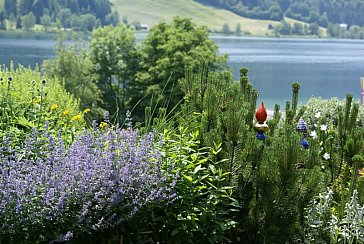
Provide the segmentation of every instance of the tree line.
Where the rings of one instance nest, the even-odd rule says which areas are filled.
[[[364,10],[364,1],[360,0],[246,0],[242,1],[238,0],[196,0],[196,1],[214,6],[228,9],[242,16],[257,19],[277,20],[278,21],[282,20],[284,16],[310,23],[316,23],[321,26],[327,27],[329,23],[336,24],[345,23],[349,26],[355,25],[362,26],[364,25],[364,15],[362,14]]]
[[[90,31],[96,27],[106,25],[116,25],[120,19],[116,11],[112,11],[110,0],[4,0],[2,8],[0,7],[0,29],[20,29],[18,28],[28,29],[32,28],[35,24],[39,24],[47,28],[53,27],[74,29],[80,31]]]
[[[227,67],[227,57],[218,54],[218,47],[208,37],[208,30],[204,27],[199,27],[189,19],[176,17],[171,24],[162,22],[151,28],[148,35],[141,44],[137,45],[133,28],[128,28],[124,23],[116,27],[108,26],[95,29],[88,44],[89,48],[80,50],[78,46],[67,46],[61,39],[54,59],[46,60],[42,65],[42,71],[49,77],[63,77],[66,90],[80,100],[80,109],[91,108],[90,116],[97,120],[103,117],[105,111],[109,112],[111,121],[122,122],[125,118],[128,110],[132,112],[134,121],[143,121],[145,113],[144,109],[149,106],[163,107],[170,111],[180,102],[183,96],[177,85],[179,80],[184,76],[187,69],[199,67],[200,62],[204,61],[208,63],[211,70],[223,69]]]

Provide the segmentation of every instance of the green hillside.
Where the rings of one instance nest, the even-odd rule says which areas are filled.
[[[238,22],[241,26],[241,30],[250,32],[253,35],[264,35],[269,34],[272,32],[267,28],[269,24],[275,25],[279,23],[277,22],[269,20],[255,20],[239,16],[227,10],[219,9],[201,4],[192,0],[176,0],[172,1],[168,0],[110,0],[118,12],[121,18],[126,17],[130,23],[136,21],[140,22],[142,24],[146,24],[150,27],[154,25],[162,20],[169,21],[175,16],[191,17],[196,24],[207,26],[210,30],[215,31],[221,30],[223,25],[227,23],[233,32]]]
[[[316,23],[323,27],[327,27],[329,23],[334,24],[346,23],[349,27],[353,25],[364,26],[364,18],[363,14],[364,8],[364,0],[243,0],[195,0],[198,2],[208,5],[230,10],[242,16],[256,19],[281,20],[284,16],[310,23]]]

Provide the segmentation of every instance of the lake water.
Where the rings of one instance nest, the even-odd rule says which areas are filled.
[[[360,40],[304,39],[261,38],[214,37],[214,41],[221,47],[221,52],[230,54],[229,64],[232,69],[236,78],[238,78],[240,67],[244,66],[249,68],[249,78],[253,85],[260,93],[259,101],[262,101],[271,108],[277,103],[284,106],[285,102],[291,100],[291,84],[298,81],[301,85],[299,99],[301,103],[305,103],[312,96],[325,98],[336,97],[344,99],[347,93],[353,94],[355,99],[359,99],[360,89],[360,76],[364,76],[364,41]]]
[[[213,36],[212,38],[220,48],[220,52],[229,54],[229,66],[233,70],[234,76],[238,80],[240,67],[249,67],[249,79],[260,94],[258,101],[263,101],[268,108],[272,108],[276,102],[282,106],[291,99],[291,84],[298,81],[301,85],[300,96],[300,103],[305,103],[311,96],[326,98],[334,97],[345,98],[347,93],[353,94],[355,99],[359,99],[360,87],[359,82],[360,76],[364,76],[364,41],[358,40],[299,39],[239,37]],[[36,63],[40,64],[44,60],[54,56],[55,40],[13,39],[0,39],[0,64],[9,65],[11,59],[15,64],[20,63],[34,68]]]

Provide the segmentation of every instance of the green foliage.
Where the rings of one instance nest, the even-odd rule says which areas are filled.
[[[239,228],[247,231],[237,233],[241,241],[275,243],[300,240],[300,228],[303,224],[303,209],[312,197],[320,191],[328,181],[328,170],[322,170],[319,163],[321,159],[318,155],[319,143],[312,142],[309,149],[304,149],[300,143],[302,136],[295,132],[294,128],[304,109],[297,109],[299,86],[298,82],[292,84],[292,102],[287,102],[286,111],[286,120],[284,124],[279,124],[280,118],[279,107],[276,106],[273,118],[267,122],[271,127],[266,140],[261,143],[254,138],[247,140],[249,133],[245,132],[245,142],[240,156],[236,161],[240,166],[239,179],[235,194],[243,207],[238,216],[240,220]]]
[[[282,20],[279,25],[277,25],[274,29],[274,31],[278,34],[286,35],[290,35],[291,33],[291,26],[284,20]]]
[[[19,138],[20,142],[24,139],[25,134],[30,132],[34,127],[41,131],[46,129],[56,134],[60,131],[67,143],[71,142],[78,130],[84,128],[83,113],[79,113],[77,101],[69,94],[64,89],[60,82],[56,79],[44,79],[38,70],[33,71],[20,66],[16,71],[12,65],[9,70],[2,66],[0,73],[0,78],[1,82],[0,87],[1,91],[0,104],[1,121],[0,130],[1,135],[12,134],[15,138]]]
[[[321,170],[318,163],[320,160],[316,155],[318,145],[311,144],[311,149],[305,150],[300,144],[300,135],[294,132],[294,128],[290,125],[285,125],[275,132],[274,138],[269,139],[260,157],[255,157],[256,165],[253,173],[253,181],[251,186],[244,191],[246,195],[252,194],[249,205],[248,212],[248,219],[243,222],[255,235],[245,237],[252,241],[257,240],[269,243],[278,243],[282,241],[292,241],[300,239],[300,227],[303,223],[303,209],[313,196],[319,192],[326,184],[327,180],[327,173]]]
[[[7,20],[12,20],[14,17],[17,23],[21,22],[21,27],[28,30],[34,26],[34,24],[41,24],[48,27],[57,23],[63,28],[72,28],[75,30],[90,31],[100,24],[105,25],[113,24],[114,25],[118,23],[117,13],[111,11],[111,3],[107,0],[90,0],[86,1],[82,0],[70,0],[66,1],[56,0],[5,0],[0,11],[0,22]]]
[[[364,19],[361,12],[364,8],[364,3],[360,0],[339,0],[335,1],[319,0],[304,0],[300,1],[284,0],[248,0],[244,1],[230,0],[197,0],[198,2],[224,8],[230,10],[239,15],[255,19],[266,19],[282,21],[284,16],[308,23],[310,25],[303,32],[299,26],[294,26],[292,32],[295,35],[319,35],[318,26],[327,28],[328,36],[338,38],[345,38],[364,39],[364,33],[363,29],[364,23]],[[287,30],[287,24],[281,23],[278,27],[277,33],[284,35],[290,34]],[[346,23],[349,28],[348,29],[338,26],[342,23]]]
[[[324,122],[328,125],[337,125],[339,119],[339,115],[338,111],[343,110],[345,106],[346,100],[340,100],[335,97],[329,99],[313,98],[309,99],[305,106],[306,109],[304,115],[303,113],[303,118],[308,124],[311,129]],[[358,112],[357,118],[355,122],[358,127],[364,127],[364,107],[358,107],[359,111]]]
[[[34,26],[36,23],[36,19],[35,15],[31,12],[26,15],[20,17],[22,26],[25,30],[29,30],[34,27]]]
[[[279,25],[278,25],[274,28],[274,32],[278,35],[307,35],[320,36],[320,31],[319,27],[317,23],[312,23],[308,25],[304,25],[300,23],[294,23],[292,27],[289,23],[284,20],[282,20]]]
[[[238,36],[240,36],[242,33],[241,27],[240,23],[238,23],[235,28],[234,34]]]
[[[364,25],[363,19],[360,15],[360,11],[364,6],[362,1],[354,0],[346,1],[342,0],[338,1],[328,1],[306,0],[304,1],[292,1],[288,9],[290,16],[303,21],[313,23],[311,22],[316,22],[323,26],[327,26],[327,22],[336,23],[338,24],[344,22],[349,25]]]
[[[359,202],[364,202],[364,194],[361,188],[362,180],[358,178],[358,172],[363,166],[363,161],[359,159],[362,158],[364,153],[363,149],[364,145],[362,139],[364,135],[363,122],[363,108],[359,107],[358,103],[353,102],[353,98],[349,93],[345,101],[341,101],[336,98],[324,100],[313,98],[307,103],[307,109],[303,117],[304,117],[312,131],[314,137],[317,135],[316,143],[320,143],[320,153],[321,157],[326,157],[325,164],[321,167],[326,167],[330,169],[331,175],[332,189],[334,193],[334,200],[338,203],[337,208],[337,213],[339,217],[343,217],[345,204],[353,193],[354,189],[358,189]]]
[[[235,0],[197,0],[200,2],[211,5],[225,8],[245,17],[257,19],[262,19],[280,21],[283,17],[283,13],[277,1],[267,0],[248,0],[243,2]]]
[[[358,194],[356,190],[352,193],[350,201],[345,202],[345,212],[343,217],[337,216],[335,209],[336,205],[334,200],[333,193],[329,188],[327,192],[321,193],[314,199],[310,203],[307,209],[305,231],[305,243],[363,243],[364,239],[364,232],[363,228],[364,218],[364,207],[358,203]]]
[[[332,23],[328,24],[327,31],[329,37],[340,38],[362,39],[364,38],[364,30],[363,26],[353,25],[348,28],[342,27],[338,24],[330,24]]]
[[[44,26],[45,28],[45,30],[52,25],[51,17],[47,14],[44,14],[40,19],[40,24]]]
[[[248,147],[247,143],[250,139],[252,134],[250,132],[257,95],[256,91],[252,87],[249,83],[247,75],[247,69],[241,69],[241,85],[234,82],[230,72],[221,72],[219,73],[207,72],[207,68],[202,66],[200,72],[194,74],[190,72],[187,74],[186,78],[181,80],[181,87],[185,94],[184,98],[185,102],[183,106],[181,123],[189,124],[191,128],[199,128],[201,145],[212,147],[216,143],[222,143],[223,152],[221,157],[229,159],[224,164],[225,170],[234,173],[229,179],[232,182],[233,177],[241,166],[237,159],[241,153]],[[191,116],[196,113],[199,116]]]
[[[131,103],[136,105],[140,100],[140,104],[136,110],[136,115],[143,115],[142,109],[149,105],[151,100],[160,101],[169,101],[169,109],[173,108],[183,98],[183,94],[177,84],[178,80],[184,77],[185,71],[188,68],[197,69],[201,61],[207,61],[211,70],[221,69],[226,67],[226,57],[218,55],[218,47],[209,39],[207,30],[203,27],[198,27],[189,18],[175,17],[170,25],[163,22],[153,27],[144,41],[140,50],[141,60],[139,64],[140,69],[136,74],[136,80],[131,84],[133,97]]]
[[[45,69],[49,74],[58,76],[65,79],[67,89],[81,99],[81,104],[89,105],[90,97],[84,96],[77,91],[78,84],[87,82],[90,91],[96,91],[92,84],[96,76],[99,89],[102,93],[102,108],[106,109],[112,116],[111,120],[118,123],[122,123],[128,110],[132,111],[133,119],[140,122],[144,120],[144,107],[153,106],[155,111],[167,104],[166,108],[169,114],[182,99],[182,94],[177,81],[183,77],[187,68],[196,69],[202,60],[208,62],[210,69],[214,70],[226,68],[226,56],[218,56],[218,48],[208,37],[208,33],[205,28],[196,26],[190,19],[177,17],[171,24],[161,23],[153,28],[141,46],[137,46],[133,29],[129,29],[123,24],[117,27],[108,26],[96,29],[91,38],[89,51],[83,51],[78,54],[74,48],[65,49],[61,44],[55,60],[45,62]],[[78,74],[75,70],[81,65],[86,72]],[[93,72],[89,72],[92,66]],[[88,52],[87,56],[84,52]]]
[[[218,156],[222,149],[219,145],[215,144],[213,148],[201,147],[198,139],[199,137],[198,132],[189,133],[190,128],[179,127],[177,132],[164,131],[163,136],[165,143],[162,150],[165,154],[164,159],[164,167],[174,169],[170,172],[169,181],[174,181],[176,174],[178,177],[174,187],[176,198],[172,203],[148,210],[142,214],[140,221],[144,221],[144,223],[137,223],[134,230],[127,230],[125,238],[130,242],[134,238],[138,239],[145,233],[143,239],[139,239],[142,243],[151,242],[149,243],[162,242],[168,240],[168,243],[226,243],[231,241],[229,235],[236,225],[236,223],[233,219],[233,213],[239,209],[240,205],[232,196],[232,187],[227,186],[225,183],[230,173],[224,170],[222,166],[225,160],[217,160]],[[128,233],[134,233],[138,230],[138,236],[128,235]]]
[[[137,56],[136,51],[136,41],[133,29],[129,29],[123,24],[116,27],[109,26],[97,29],[93,32],[90,43],[90,57],[94,68],[94,72],[97,73],[99,78],[98,83],[99,88],[102,92],[103,107],[110,112],[111,115],[115,115],[115,121],[119,123],[121,118],[130,107],[129,99],[132,99],[132,94],[129,88],[133,80],[133,76],[136,72],[137,66],[136,60]],[[144,89],[147,87],[140,87]]]
[[[88,56],[85,50],[82,50],[78,45],[76,39],[74,45],[65,45],[63,37],[60,36],[56,52],[56,57],[53,59],[45,60],[42,65],[42,70],[47,77],[57,77],[64,82],[65,89],[77,99],[79,100],[80,110],[91,109],[90,114],[87,114],[88,123],[93,121],[91,120],[102,118],[105,112],[100,106],[101,102],[101,92],[97,83],[98,77],[94,72],[94,65]]]
[[[304,31],[303,26],[301,23],[297,23],[297,22],[292,26],[291,33],[294,35],[304,35]]]
[[[361,15],[361,11],[364,7],[364,3],[359,0],[340,0],[336,1],[316,0],[290,1],[292,0],[247,0],[243,2],[236,0],[199,0],[199,2],[225,8],[233,11],[240,15],[252,18],[279,20],[281,20],[283,15],[299,20],[310,23],[316,22],[322,26],[326,27],[328,22],[339,24],[338,23],[346,22],[349,26],[354,25],[363,26],[364,20]]]
[[[332,99],[328,101],[311,99],[305,107],[298,107],[299,83],[292,83],[292,100],[287,102],[283,120],[277,105],[273,117],[266,122],[270,127],[264,140],[257,140],[254,129],[254,112],[258,95],[249,82],[247,68],[240,69],[240,82],[234,81],[231,72],[225,71],[215,72],[226,64],[226,59],[217,54],[217,47],[208,40],[206,30],[195,26],[189,19],[176,18],[171,25],[162,23],[155,27],[140,46],[136,47],[134,33],[125,26],[100,28],[94,32],[91,42],[89,55],[77,54],[76,49],[63,51],[56,66],[61,66],[59,75],[64,77],[76,71],[70,68],[84,69],[67,59],[74,59],[86,68],[84,74],[68,76],[88,83],[98,74],[98,84],[103,93],[105,104],[116,117],[115,122],[122,122],[119,113],[136,106],[132,116],[146,117],[140,131],[147,131],[153,128],[164,135],[164,165],[174,167],[170,174],[169,182],[175,185],[177,199],[150,206],[125,226],[123,232],[127,241],[162,242],[167,240],[173,243],[186,242],[195,243],[238,242],[261,243],[303,242],[305,235],[302,228],[305,224],[305,208],[313,197],[317,195],[328,185],[332,187],[335,204],[335,215],[339,218],[349,218],[344,206],[355,191],[359,202],[364,202],[364,181],[357,173],[363,171],[364,142],[363,111],[349,94],[345,102]],[[9,119],[15,103],[8,96],[10,89],[3,85],[2,101],[3,125],[14,123]],[[308,133],[300,133],[295,130],[300,117],[308,123]],[[46,88],[41,86],[38,91],[41,103],[48,101],[42,98]],[[306,139],[310,145],[306,149],[300,144]],[[42,106],[38,106],[42,115],[46,109]],[[173,183],[175,174],[180,177]],[[69,82],[70,88],[76,82]],[[85,102],[87,97],[79,97]],[[323,238],[331,238],[325,233]]]
[[[230,26],[226,23],[224,23],[222,27],[221,33],[222,32],[224,34],[231,34]]]
[[[239,207],[239,203],[232,197],[232,188],[224,184],[231,173],[223,169],[224,160],[216,161],[218,153],[222,150],[220,145],[215,144],[213,148],[204,148],[198,149],[198,133],[188,136],[188,130],[180,128],[179,135],[175,139],[173,135],[165,137],[168,145],[165,149],[167,154],[166,161],[167,165],[175,165],[176,169],[174,173],[179,174],[181,178],[175,185],[176,194],[180,197],[167,210],[167,214],[166,224],[171,226],[171,243],[214,243],[224,241],[228,241],[226,233],[237,224],[232,220],[232,213]]]
[[[235,233],[236,238],[249,242],[277,243],[283,241],[292,241],[300,238],[300,227],[304,221],[304,208],[311,198],[324,187],[329,173],[320,169],[319,144],[313,144],[310,150],[305,150],[300,143],[301,135],[295,132],[294,126],[304,111],[297,108],[299,84],[295,82],[292,86],[293,93],[292,104],[288,102],[286,110],[286,124],[278,126],[281,117],[277,106],[273,119],[269,123],[273,129],[264,143],[257,140],[252,129],[254,112],[257,96],[248,79],[248,69],[241,68],[240,84],[234,83],[231,76],[228,72],[217,73],[207,72],[203,66],[198,74],[188,73],[181,83],[182,89],[185,93],[185,101],[180,122],[187,125],[191,128],[199,128],[199,137],[202,145],[213,147],[216,143],[221,142],[221,152],[218,157],[224,161],[222,170],[232,173],[226,180],[226,184],[234,187],[233,196],[238,199],[242,207],[235,216],[239,223],[238,229],[245,231]]]
[[[308,26],[309,32],[309,34],[314,35],[319,35],[319,27],[317,23],[313,23]]]

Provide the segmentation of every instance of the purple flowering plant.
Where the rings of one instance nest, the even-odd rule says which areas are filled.
[[[109,128],[101,129],[86,130],[78,135],[74,142],[67,148],[61,136],[56,137],[45,130],[41,132],[34,130],[26,138],[23,145],[13,145],[11,136],[3,136],[0,150],[0,239],[7,242],[30,241],[65,241],[71,238],[77,238],[86,233],[90,234],[110,228],[117,228],[129,220],[145,206],[165,200],[170,200],[173,196],[172,185],[166,181],[165,167],[160,167],[162,163],[161,147],[163,143],[155,132],[142,135],[136,130],[130,129]]]

